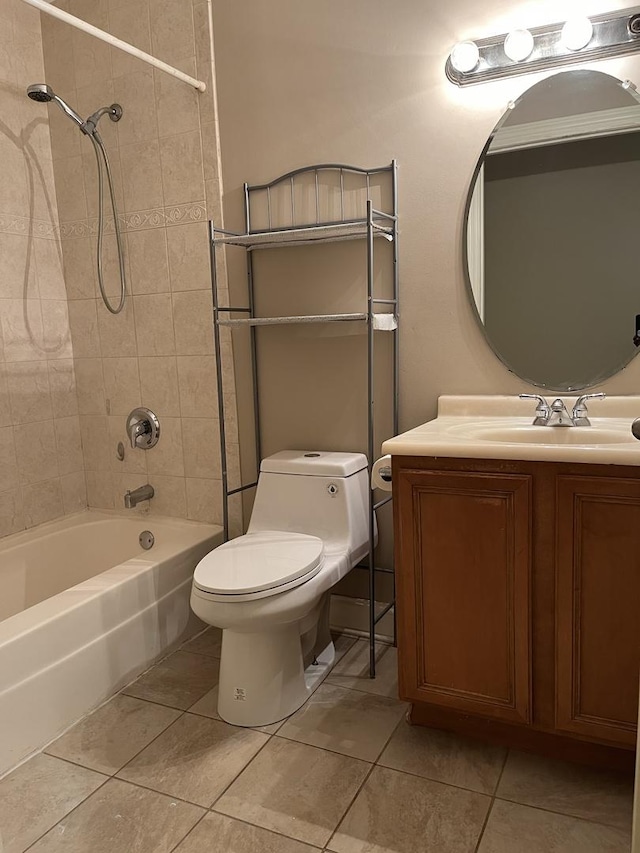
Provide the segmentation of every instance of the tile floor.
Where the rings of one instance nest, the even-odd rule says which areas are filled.
[[[255,730],[235,728],[221,721],[216,712],[216,687],[220,649],[220,635],[211,628],[172,654],[47,748],[0,781],[0,852],[5,853],[298,853],[506,853],[629,853],[632,791],[630,779],[495,747],[405,723],[406,706],[396,699],[396,650],[380,645],[378,679],[367,679],[367,645],[343,635],[335,640],[340,659],[331,674],[306,705],[286,722]]]

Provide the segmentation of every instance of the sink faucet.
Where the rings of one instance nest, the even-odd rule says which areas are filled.
[[[564,402],[561,398],[556,398],[552,403],[550,409],[550,414],[547,422],[547,426],[554,427],[571,427],[575,425],[572,417],[569,413]]]
[[[606,395],[602,392],[598,393],[581,395],[577,400],[570,415],[562,399],[558,398],[550,405],[542,395],[520,394],[521,399],[534,399],[538,401],[533,425],[540,426],[563,427],[591,426],[587,413],[586,400],[591,399],[605,399]]]
[[[124,504],[127,509],[135,508],[140,501],[149,500],[154,497],[154,488],[149,484],[145,484],[132,491],[128,489],[124,496]]]

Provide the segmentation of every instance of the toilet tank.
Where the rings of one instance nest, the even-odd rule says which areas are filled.
[[[308,451],[282,451],[262,460],[255,500],[248,531],[250,533],[266,530],[279,530],[304,533],[322,538],[327,552],[349,552],[353,564],[369,552],[369,480],[366,455],[359,453]]]

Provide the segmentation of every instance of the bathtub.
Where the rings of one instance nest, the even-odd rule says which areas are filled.
[[[204,625],[190,613],[189,600],[192,575],[197,561],[222,541],[221,527],[154,516],[122,517],[107,513],[87,511],[0,540],[0,775],[52,739],[139,674],[168,651]],[[144,530],[151,530],[156,540],[151,550],[142,549],[138,538]]]

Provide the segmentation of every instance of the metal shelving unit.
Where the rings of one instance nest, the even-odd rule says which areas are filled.
[[[245,232],[240,234],[221,229],[209,222],[211,257],[212,285],[214,300],[214,327],[222,467],[224,540],[229,538],[229,497],[256,487],[257,481],[229,490],[220,327],[249,327],[253,384],[256,454],[258,467],[261,459],[260,415],[256,331],[259,326],[316,323],[352,322],[367,324],[367,453],[370,477],[376,453],[374,411],[374,359],[376,334],[393,334],[393,365],[391,399],[394,436],[398,431],[399,341],[398,336],[398,260],[397,165],[395,160],[389,165],[373,169],[366,169],[340,164],[322,164],[305,167],[285,174],[266,184],[244,185],[245,207]],[[366,310],[361,312],[268,317],[255,317],[253,254],[257,250],[338,242],[347,240],[366,240],[366,270],[367,292]],[[216,250],[222,246],[242,247],[247,251],[248,306],[240,307],[221,304],[216,273]],[[375,677],[375,630],[378,623],[395,604],[395,584],[392,599],[379,613],[375,612],[377,571],[393,574],[393,570],[377,569],[374,563],[374,535],[376,511],[392,500],[390,495],[376,502],[374,491],[369,489],[369,616],[370,676]],[[374,293],[374,244],[381,238],[392,243],[391,298],[377,298]],[[354,195],[361,199],[362,216],[347,215],[347,208]],[[374,207],[372,197],[374,190],[388,197],[387,211]],[[251,227],[256,218],[254,206],[262,212],[262,228]],[[287,224],[276,224],[276,210],[281,220],[286,214]],[[334,216],[323,217],[323,208],[331,209]],[[231,314],[245,314],[243,318],[233,318]],[[290,203],[281,204],[287,195]],[[307,203],[301,206],[300,197]]]

